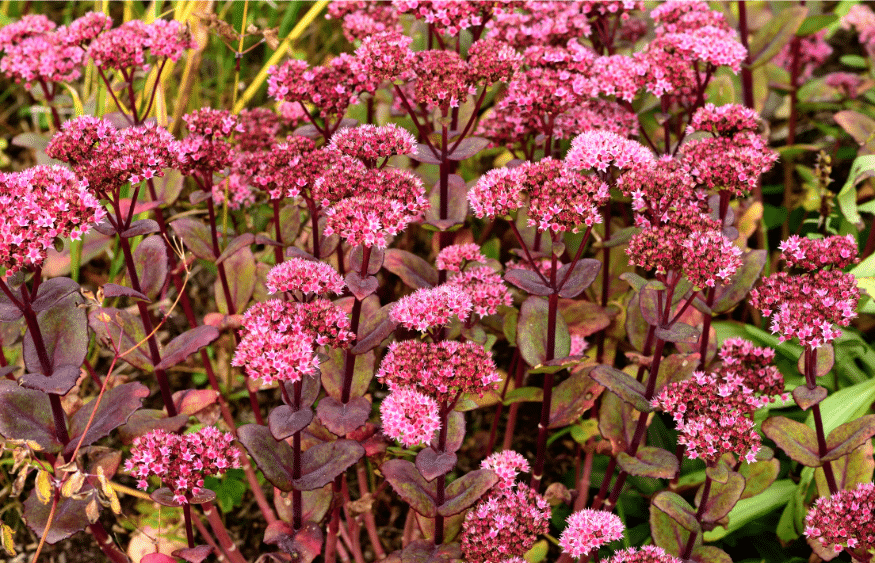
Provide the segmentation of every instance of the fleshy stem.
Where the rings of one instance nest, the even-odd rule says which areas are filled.
[[[817,366],[817,349],[807,344],[804,349],[804,374],[807,388],[812,391],[816,388]],[[828,450],[819,403],[813,406],[812,408],[818,445],[818,454],[822,458],[827,454]],[[833,470],[829,461],[824,461],[822,467],[831,495],[839,491],[835,478]]]
[[[283,262],[284,256],[284,244],[281,230],[280,213],[280,199],[273,199],[271,202],[273,210],[273,214],[275,227],[275,234],[276,240],[279,244],[279,246],[274,247],[275,264],[277,265]]]
[[[298,380],[293,383],[293,391],[290,397],[287,388],[284,384],[280,385],[284,401],[296,412],[301,409],[302,381]],[[293,454],[292,475],[293,479],[300,479],[302,471],[301,464],[302,445],[301,444],[301,429],[293,434]],[[296,531],[302,528],[303,523],[302,518],[303,509],[302,500],[302,492],[296,488],[292,489],[293,526]]]
[[[602,254],[602,271],[600,304],[603,309],[607,307],[610,285],[610,256],[611,248],[608,246],[604,246]],[[607,327],[598,333],[596,363],[603,363]],[[611,205],[609,200],[604,209],[604,230],[605,228],[604,240],[609,241],[611,234]]]
[[[446,449],[448,430],[448,414],[453,405],[447,405],[445,401],[441,406],[439,413],[440,417],[440,428],[438,440],[437,455],[441,456]],[[440,514],[435,514],[435,525],[434,544],[438,546],[443,544],[445,531],[445,517]],[[441,506],[446,501],[445,497],[446,491],[446,474],[444,473],[437,477],[436,484],[436,502],[437,506]]]
[[[706,473],[701,499],[698,506],[696,514],[696,520],[701,524],[708,502],[712,486],[712,478]],[[685,546],[683,554],[681,557],[682,560],[689,560],[698,538],[698,531],[692,531]]]
[[[704,314],[703,326],[700,341],[699,354],[700,356],[697,370],[703,370],[706,364],[710,335],[710,331],[713,318],[713,313],[710,311],[714,304],[716,292],[716,286],[713,286],[708,289],[706,296],[706,304],[708,308],[708,312]],[[731,193],[727,190],[719,190],[719,220],[722,225],[726,218],[728,211]]]

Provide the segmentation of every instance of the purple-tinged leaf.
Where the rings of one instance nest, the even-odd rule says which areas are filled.
[[[715,300],[711,310],[716,314],[724,313],[730,310],[743,300],[749,293],[753,286],[760,278],[767,258],[765,250],[750,250],[745,255],[741,266],[726,284],[720,285],[715,293]]]
[[[22,388],[16,382],[5,379],[0,379],[0,435],[7,439],[31,440],[37,443],[47,452],[52,453],[61,450],[61,445],[55,434],[54,421],[48,396],[41,392]]]
[[[642,229],[639,227],[627,227],[613,233],[610,239],[604,241],[599,245],[603,248],[611,248],[622,245],[627,244],[635,234],[639,233]]]
[[[11,143],[14,146],[30,149],[32,149],[38,152],[45,152],[45,150],[49,144],[51,137],[47,134],[43,134],[32,132],[24,132],[16,135],[12,138]]]
[[[211,233],[210,229],[206,224],[199,220],[191,217],[184,217],[174,221],[170,224],[173,228],[175,233],[181,238],[188,249],[198,258],[213,261],[216,257],[213,252]]]
[[[861,483],[871,483],[875,466],[875,459],[873,459],[873,447],[871,441],[865,441],[862,445],[847,455],[830,462],[833,475],[838,490],[851,490]],[[822,467],[815,469],[815,478],[819,496],[830,496],[830,491]]]
[[[244,233],[234,238],[222,252],[215,262],[217,265],[224,262],[238,251],[245,247],[247,248],[255,243],[255,236],[251,233]]]
[[[756,34],[752,37],[749,52],[750,67],[756,68],[772,60],[793,37],[808,14],[809,8],[801,6],[789,6],[782,10],[774,17],[769,19],[766,24],[758,30]]]
[[[29,528],[35,533],[37,537],[44,538],[46,543],[53,545],[81,531],[90,524],[89,520],[86,514],[86,508],[94,494],[93,489],[80,491],[89,494],[83,499],[61,497],[58,501],[50,526],[46,529],[52,506],[51,502],[44,504],[37,497],[37,492],[35,488],[24,503],[23,517]]]
[[[701,563],[733,563],[732,558],[723,550],[715,546],[707,545],[701,545],[696,548],[691,555],[692,562]]]
[[[656,382],[655,391],[656,396],[669,383],[682,381],[690,378],[698,366],[699,353],[689,354],[676,353],[663,358]]]
[[[322,383],[328,395],[338,400],[341,400],[344,372],[344,351],[336,349],[327,349],[326,354],[329,358],[320,365]],[[353,380],[350,393],[350,397],[362,396],[366,393],[374,374],[375,355],[370,352],[361,355],[356,358]]]
[[[684,528],[664,512],[651,504],[649,521],[651,536],[655,545],[665,550],[668,554],[678,557],[682,554],[689,539],[691,533]],[[695,544],[701,544],[701,534],[697,534]]]
[[[559,311],[569,328],[570,334],[585,337],[596,333],[608,327],[611,321],[611,317],[606,310],[594,302],[565,299],[559,299]]]
[[[317,406],[317,414],[321,422],[329,431],[338,436],[344,436],[363,426],[367,421],[371,413],[371,403],[367,398],[360,396],[352,396],[347,404],[343,404],[337,399],[329,396],[322,399]]]
[[[310,563],[321,554],[323,541],[323,534],[320,527],[315,522],[307,522],[297,531],[287,523],[282,521],[277,521],[268,525],[264,535],[264,543],[275,545],[285,553],[296,563]]]
[[[148,237],[142,241],[133,252],[133,257],[142,292],[151,299],[155,299],[165,284],[168,273],[168,259],[164,241],[159,235]]]
[[[372,247],[369,256],[367,273],[370,275],[376,275],[382,267],[385,257],[384,250],[376,247]],[[363,256],[363,250],[362,246],[355,246],[349,250],[349,271],[361,272]]]
[[[173,551],[172,554],[174,557],[178,557],[189,563],[201,563],[213,553],[213,548],[208,545],[200,545],[192,548],[184,548]]]
[[[80,366],[70,365],[57,367],[50,378],[38,373],[24,374],[19,380],[19,385],[25,388],[40,391],[44,393],[64,396],[74,387],[80,375]]]
[[[331,508],[333,493],[331,489],[331,485],[326,485],[325,487],[311,491],[302,491],[302,516],[305,521],[321,521]],[[288,522],[292,521],[293,515],[292,499],[291,495],[274,488],[274,504],[280,519]]]
[[[433,448],[429,446],[419,452],[416,457],[415,462],[415,466],[425,480],[432,483],[438,476],[447,474],[454,468],[457,462],[457,454],[450,452],[446,452],[438,454]]]
[[[7,323],[11,323],[23,317],[23,311],[9,301],[5,294],[0,294],[0,322]]]
[[[701,528],[696,517],[696,509],[691,506],[685,499],[676,493],[668,491],[662,491],[652,498],[652,503],[653,507],[657,508],[683,527],[686,531],[701,533]]]
[[[717,522],[726,516],[734,507],[740,499],[745,487],[745,480],[739,473],[729,470],[726,482],[723,483],[712,481],[710,493],[707,500],[702,518],[703,522]],[[697,492],[696,500],[697,506],[701,501],[704,484]]]
[[[678,470],[678,461],[674,454],[658,447],[645,446],[640,448],[634,457],[624,452],[618,453],[617,460],[622,470],[634,476],[647,477],[663,479],[672,479],[676,477]]]
[[[662,311],[659,305],[665,300],[660,298],[660,292],[664,290],[665,286],[660,282],[652,280],[647,282],[643,288],[638,293],[640,311],[645,321],[652,326],[660,326],[662,321]]]
[[[572,298],[576,297],[592,284],[601,269],[601,261],[593,259],[582,259],[577,262],[567,280],[559,289],[559,296],[565,298]],[[557,278],[558,282],[564,280],[571,264],[566,264],[559,269],[557,273]]]
[[[311,407],[317,399],[321,389],[321,374],[318,372],[314,375],[302,378],[302,386],[300,403],[302,407]],[[289,398],[294,398],[294,383],[289,381],[284,383]]]
[[[432,518],[438,513],[434,498],[435,494],[434,487],[427,482],[411,462],[400,459],[394,459],[386,462],[381,465],[380,469],[384,477],[398,495],[416,512],[427,517]]]
[[[592,407],[595,401],[601,394],[604,388],[589,376],[590,369],[584,369],[573,374],[554,388],[550,410],[549,425],[550,429],[560,428],[568,425],[579,419],[582,415]]]
[[[820,403],[827,397],[828,393],[827,389],[819,385],[811,389],[804,385],[800,385],[793,390],[792,395],[798,406],[803,410],[807,410],[813,406]]]
[[[633,272],[624,272],[618,277],[622,280],[627,282],[636,292],[640,292],[641,290],[648,282],[646,279]]]
[[[422,163],[439,165],[441,162],[439,155],[435,155],[429,145],[422,143],[418,143],[414,154],[408,155],[411,159]]]
[[[79,291],[80,287],[78,283],[71,279],[66,277],[57,277],[45,281],[39,286],[36,297],[32,302],[31,306],[34,311],[39,312],[46,310],[52,307],[60,301],[71,294]]]
[[[38,313],[37,318],[46,351],[51,362],[53,370],[69,365],[78,366],[82,364],[87,353],[89,338],[87,317],[84,309],[76,305],[83,300],[80,294],[76,293],[69,295],[49,309]],[[31,373],[44,373],[30,330],[25,333],[23,344],[23,354],[27,371]]]
[[[213,405],[218,401],[219,393],[212,389],[186,389],[177,391],[172,394],[172,401],[176,408],[178,413],[190,416],[194,415]]]
[[[504,276],[506,282],[525,291],[531,295],[542,296],[552,295],[553,291],[548,285],[543,282],[541,278],[536,272],[529,270],[518,268],[507,271]]]
[[[517,326],[517,343],[521,354],[526,362],[533,367],[543,364],[546,360],[547,339],[548,331],[548,302],[540,297],[529,296],[522,304]],[[556,323],[554,357],[561,358],[568,356],[570,348],[570,337],[567,325],[561,315],[557,315]]]
[[[516,403],[523,402],[539,402],[543,401],[543,389],[536,387],[521,387],[509,391],[505,396],[503,403],[506,406]]]
[[[301,225],[301,211],[296,204],[291,203],[282,206],[279,213],[282,240],[287,244],[289,244],[296,239],[300,231]]]
[[[457,452],[461,447],[465,437],[465,421],[463,412],[454,411],[449,413],[447,420],[447,439],[443,452]],[[439,449],[438,438],[436,435],[429,445],[436,450]]]
[[[848,454],[870,438],[875,434],[875,415],[867,415],[843,424],[834,429],[827,437],[827,452],[822,458],[823,462],[835,460]]]
[[[154,368],[161,370],[169,368],[178,364],[184,361],[190,356],[194,354],[214,341],[219,337],[219,332],[215,327],[207,325],[203,325],[187,331],[176,337],[166,346],[162,354],[162,361]]]
[[[468,473],[449,484],[446,489],[447,500],[436,509],[441,516],[451,516],[459,513],[472,506],[490,489],[498,482],[498,476],[490,469],[480,469]]]
[[[383,266],[391,272],[399,276],[407,286],[416,289],[434,287],[438,282],[438,272],[433,266],[418,256],[410,252],[398,249],[385,249]]]
[[[352,353],[356,355],[360,355],[368,353],[379,345],[394,332],[398,325],[398,323],[390,318],[389,313],[394,304],[390,304],[381,308],[374,317],[379,321],[372,326],[360,331],[361,336],[357,339],[355,344],[352,349]]]
[[[131,444],[136,437],[144,435],[153,430],[160,429],[172,433],[177,432],[183,428],[188,421],[188,415],[178,415],[169,419],[165,411],[156,409],[139,409],[129,417],[126,423],[119,427],[119,437],[123,444]]]
[[[825,344],[817,349],[815,372],[816,377],[822,377],[828,374],[832,369],[835,363],[835,352],[832,344]],[[805,374],[805,355],[803,352],[798,359],[797,366],[800,374]]]
[[[156,190],[156,201],[160,202],[164,205],[171,205],[176,202],[184,186],[184,177],[179,171],[168,169],[164,171],[163,177],[152,180]]]
[[[376,291],[378,287],[378,281],[376,277],[372,275],[362,278],[358,272],[352,271],[345,276],[345,282],[350,291],[358,300],[362,300]]]
[[[852,110],[842,110],[833,115],[834,121],[840,126],[862,147],[870,154],[875,152],[875,140],[872,139],[871,133],[875,128],[875,121],[869,115]],[[860,181],[863,179],[856,175],[856,181]]]
[[[156,552],[145,554],[139,563],[177,563],[177,560],[175,558],[162,553]]]
[[[625,402],[613,393],[603,393],[599,410],[599,420],[598,425],[599,433],[611,443],[612,451],[616,454],[625,450],[628,444],[632,441],[636,425],[633,421],[633,409],[631,405]]]
[[[315,140],[321,139],[322,135],[315,126],[311,124],[307,124],[297,128],[292,132],[293,136],[300,136]]]
[[[130,238],[160,232],[160,228],[157,222],[151,219],[142,219],[132,222],[131,227],[119,233],[121,238]]]
[[[268,424],[271,433],[276,440],[283,440],[306,428],[314,418],[314,414],[312,409],[308,407],[303,408],[296,411],[287,405],[280,405],[271,411],[268,418]]]
[[[768,460],[760,461],[750,464],[742,463],[739,469],[739,473],[745,478],[746,484],[745,488],[740,498],[743,499],[753,497],[763,492],[776,480],[780,470],[780,462],[775,458]]]
[[[135,411],[141,407],[143,399],[149,396],[149,389],[138,382],[133,382],[120,385],[111,389],[104,394],[99,405],[95,406],[93,402],[85,405],[72,416],[69,423],[71,441],[67,445],[64,450],[65,455],[72,453],[81,439],[83,445],[90,445],[99,439],[108,435],[115,429],[124,424]],[[92,420],[92,413],[96,407],[94,414]]]
[[[655,336],[667,342],[680,343],[678,342],[689,343],[694,343],[698,341],[701,333],[700,329],[682,322],[676,322],[667,328],[659,327],[655,328]]]
[[[641,292],[635,292],[631,297],[626,308],[626,316],[624,324],[625,331],[629,342],[635,350],[643,351],[647,333],[648,333],[650,326],[644,318],[641,311],[640,304]]]
[[[211,191],[198,190],[193,192],[189,195],[189,202],[193,205],[197,205],[212,198],[213,196]]]
[[[460,161],[465,160],[475,155],[487,147],[492,142],[488,139],[480,137],[473,136],[462,139],[453,151],[447,155],[447,159],[453,161]]]
[[[311,447],[303,453],[301,458],[302,478],[293,480],[294,487],[300,490],[313,490],[323,487],[358,461],[365,455],[364,446],[352,440],[340,439],[332,442],[322,443]]]
[[[256,277],[256,270],[254,254],[247,246],[240,249],[225,260],[224,266],[235,313],[243,313],[255,289]],[[215,280],[214,287],[214,293],[218,310],[226,315],[230,313],[220,278]]]
[[[146,295],[131,288],[113,283],[107,283],[101,286],[104,296],[110,298],[120,297],[124,296],[148,302],[152,302]]]
[[[806,425],[784,417],[772,417],[762,422],[762,430],[765,435],[776,443],[791,459],[809,467],[819,467],[822,463],[819,453],[815,431]]]
[[[459,543],[446,543],[436,547],[433,542],[428,540],[416,540],[412,542],[401,552],[397,562],[391,560],[392,555],[382,563],[459,563],[464,560]],[[449,529],[449,522],[447,522],[447,529]]]
[[[639,382],[633,377],[606,364],[602,364],[594,368],[590,374],[590,377],[605,387],[624,401],[640,412],[653,412],[653,408],[645,397],[646,390],[643,383]]]
[[[292,479],[293,449],[283,440],[276,440],[268,428],[257,424],[248,424],[238,428],[238,441],[243,445],[265,477],[270,482],[277,488],[286,492],[291,491],[293,487]]]
[[[89,325],[100,341],[111,341],[120,350],[124,352],[133,348],[146,338],[140,317],[135,317],[126,311],[113,308],[100,308],[92,311],[89,315]],[[153,364],[143,344],[121,358],[136,368],[148,371],[153,370]],[[109,319],[104,321],[104,317]]]
[[[93,225],[94,230],[99,233],[107,237],[112,237],[116,235],[117,231],[116,227],[111,224],[105,217],[101,222]]]

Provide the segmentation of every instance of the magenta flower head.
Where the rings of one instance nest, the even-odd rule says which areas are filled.
[[[139,20],[133,20],[125,23],[98,36],[91,44],[87,55],[94,60],[96,66],[120,70],[135,68],[146,70],[146,51],[155,59],[169,59],[176,62],[186,50],[197,47],[186,28],[177,20],[163,20],[159,19],[150,24],[146,24]]]
[[[475,393],[482,396],[485,391],[494,389],[500,378],[491,355],[482,345],[472,342],[443,341],[438,344],[412,340],[391,343],[375,377],[391,389],[412,387],[434,397],[441,403],[453,401],[459,393]]]
[[[482,469],[490,469],[498,475],[499,481],[496,487],[506,489],[514,486],[516,482],[516,476],[521,472],[527,472],[531,469],[528,461],[520,454],[512,450],[504,450],[504,451],[493,453],[481,462]]]
[[[163,484],[172,490],[176,503],[186,504],[192,496],[197,496],[203,492],[204,478],[223,474],[228,469],[240,467],[239,450],[231,444],[234,439],[231,433],[221,432],[214,427],[206,427],[195,433],[180,435],[168,433],[163,430],[154,430],[134,440],[130,458],[125,462],[125,470],[137,479],[138,488],[145,491],[148,487],[147,479],[151,476],[157,476]]]
[[[395,124],[391,123],[384,126],[378,126],[366,124],[351,128],[342,128],[333,135],[329,143],[328,148],[353,157],[363,161],[371,167],[375,166],[379,159],[385,159],[393,155],[408,155],[416,152],[416,139],[406,130]]]
[[[267,274],[266,283],[267,288],[270,293],[287,292],[300,292],[306,295],[326,295],[331,293],[338,294],[342,293],[345,286],[345,282],[338,272],[331,266],[323,262],[298,258],[291,258],[273,267]]]
[[[474,243],[467,243],[447,246],[439,252],[436,258],[436,266],[438,270],[446,270],[452,272],[460,272],[468,262],[476,262],[485,263],[487,259],[480,251],[480,246]]]
[[[850,265],[859,262],[857,243],[853,235],[839,236],[834,236],[818,239],[813,239],[792,235],[787,239],[781,242],[779,248],[782,252],[782,257],[789,267],[811,271],[831,267],[835,269],[842,269]]]
[[[555,233],[569,231],[577,233],[581,225],[588,227],[603,222],[599,208],[607,202],[610,194],[607,184],[595,175],[585,175],[568,167],[565,163],[548,157],[536,163],[526,162],[518,167],[523,185],[529,195],[528,225],[536,227],[541,232],[551,231]]]
[[[572,557],[582,557],[608,543],[622,538],[625,527],[619,517],[607,511],[584,509],[570,515],[567,519],[567,524],[559,539],[559,544],[563,551]]]
[[[683,563],[682,560],[667,553],[662,548],[652,545],[648,545],[640,548],[630,548],[616,552],[606,563]]]
[[[869,554],[875,546],[875,483],[859,483],[854,490],[841,490],[830,496],[818,498],[806,516],[804,534],[811,540],[818,541],[826,548],[831,548],[837,554],[846,551]],[[866,560],[859,557],[860,561]]]
[[[741,256],[742,250],[719,231],[692,232],[682,243],[683,250],[684,272],[688,280],[697,288],[714,287],[718,280],[722,283],[726,283],[742,264]]]
[[[738,133],[749,132],[755,132],[759,129],[760,119],[759,114],[754,110],[738,104],[728,104],[717,106],[711,103],[707,103],[693,114],[689,127],[689,132],[696,131],[710,132],[714,137],[731,137]]]
[[[605,173],[611,166],[620,170],[626,170],[638,165],[654,160],[652,152],[638,142],[627,139],[609,131],[595,130],[583,133],[574,138],[569,151],[565,159],[566,163],[573,169],[584,171],[591,170]]]
[[[309,102],[315,105],[323,117],[332,116],[343,116],[350,104],[357,104],[361,93],[373,93],[379,83],[364,71],[363,67],[354,56],[344,53],[332,59],[327,65],[311,67],[304,61],[292,59],[278,66],[271,67],[268,80],[268,94],[277,101],[298,102]]]
[[[76,241],[89,230],[91,224],[100,222],[105,215],[105,210],[87,188],[87,184],[79,179],[67,167],[40,165],[15,173],[0,173],[0,265],[6,268],[7,274],[12,274],[24,268],[40,267],[46,257],[47,250],[53,247],[55,239],[69,237]]]
[[[644,85],[644,78],[646,71],[644,63],[638,58],[626,55],[609,55],[595,58],[586,73],[575,77],[572,82],[574,91],[579,95],[587,95],[592,97],[603,96],[612,96],[616,99],[632,103],[635,98]]]
[[[210,138],[217,137],[229,137],[235,132],[244,132],[243,127],[238,117],[227,110],[220,109],[216,109],[205,107],[184,115],[183,118],[190,132],[194,134]]]
[[[681,146],[681,157],[689,166],[699,185],[714,190],[726,190],[739,197],[744,196],[756,186],[759,176],[772,168],[778,157],[777,153],[768,147],[764,138],[754,132],[741,132],[732,137],[704,138],[692,140]]]
[[[268,151],[275,142],[280,129],[280,117],[274,112],[267,108],[243,109],[238,116],[240,128],[236,132],[234,139],[238,149],[247,152]]]
[[[397,31],[387,31],[363,38],[360,47],[354,52],[364,71],[368,73],[380,82],[397,80],[409,72],[414,62],[414,55],[410,48],[412,38]],[[366,2],[373,5],[377,3],[371,2]]]
[[[706,26],[712,26],[726,30],[730,29],[723,14],[710,8],[706,2],[701,0],[670,0],[656,6],[650,13],[651,18],[657,23],[657,35],[668,33],[675,33],[694,30]]]
[[[402,13],[409,13],[433,26],[438,33],[455,36],[462,30],[482,25],[486,20],[492,9],[491,3],[483,2],[469,2],[465,0],[392,0],[393,7]]]
[[[388,3],[365,0],[350,0],[341,2],[332,2],[328,4],[326,19],[341,19],[344,34],[348,41],[353,42],[360,39],[363,43],[375,35],[389,31],[399,31],[403,30],[398,21],[398,11]]]
[[[478,179],[477,184],[468,192],[468,199],[475,216],[479,218],[487,217],[506,216],[520,208],[524,204],[522,188],[519,181],[519,172],[514,168],[497,168],[489,171]]]
[[[523,61],[522,55],[506,43],[495,39],[488,38],[475,41],[468,50],[469,80],[473,83],[483,83],[487,85],[500,81],[508,82],[521,66]]]
[[[473,314],[483,317],[496,314],[500,305],[509,306],[513,303],[513,298],[504,282],[503,277],[488,266],[474,266],[448,279],[447,284],[461,288],[468,294],[471,300]]]
[[[719,356],[722,362],[719,374],[721,379],[730,382],[737,382],[742,385],[765,397],[772,397],[784,394],[784,377],[774,364],[775,352],[773,348],[765,347],[756,347],[749,341],[739,338],[731,338],[724,341],[719,351]]]
[[[470,83],[468,65],[455,51],[437,50],[415,52],[413,71],[416,75],[415,90],[415,99],[418,104],[440,108],[443,112],[452,107],[457,107],[466,100],[473,87]]]
[[[399,388],[392,391],[381,403],[380,410],[384,435],[401,443],[405,448],[429,442],[440,429],[439,405],[433,398],[412,388]]]
[[[423,288],[398,300],[390,312],[391,319],[401,324],[408,329],[424,332],[436,327],[447,325],[454,316],[463,320],[467,318],[472,309],[472,301],[470,295],[463,289],[455,285],[445,284],[434,288]]]
[[[112,21],[110,17],[101,12],[89,12],[84,15],[74,20],[68,25],[59,29],[58,32],[63,42],[70,45],[82,46],[89,43],[104,31],[109,30],[112,26]]]

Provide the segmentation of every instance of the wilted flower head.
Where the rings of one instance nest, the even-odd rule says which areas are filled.
[[[269,292],[273,293],[282,292],[300,292],[306,295],[325,295],[331,293],[338,294],[342,293],[345,286],[344,280],[334,268],[324,262],[299,258],[291,258],[273,267],[268,273],[266,280],[266,286]]]
[[[609,512],[588,509],[584,509],[570,515],[567,519],[567,524],[559,539],[559,544],[563,551],[573,557],[582,557],[608,543],[622,538],[625,527],[619,517]]]
[[[648,545],[640,548],[630,548],[618,551],[606,562],[608,563],[682,563],[682,560],[667,553],[662,548],[652,545]]]
[[[381,402],[380,409],[383,431],[386,436],[400,442],[403,446],[408,447],[429,442],[440,429],[439,405],[433,398],[412,388],[399,388],[394,390]]]
[[[67,168],[60,166],[39,165],[20,172],[12,173],[0,173],[0,265],[6,268],[7,274],[12,274],[25,267],[33,268],[41,265],[48,249],[53,247],[55,239],[69,237],[76,241],[89,230],[91,223],[98,223],[103,219],[105,212],[99,201],[89,192],[85,183],[81,181]]]
[[[415,153],[417,144],[415,138],[406,130],[393,123],[382,126],[364,124],[353,128],[342,128],[333,135],[328,145],[329,149],[348,155],[363,161],[371,167],[375,166],[378,160],[387,158],[393,155],[406,155]]]
[[[471,311],[472,305],[471,297],[460,287],[448,284],[444,284],[433,288],[423,288],[399,299],[390,311],[390,317],[409,329],[423,332],[436,327],[447,325],[454,316],[463,320],[467,318]]]
[[[875,545],[875,494],[875,483],[859,483],[854,490],[841,490],[830,496],[818,498],[805,517],[805,535],[812,540],[819,541],[823,547],[830,548],[837,554],[843,551],[869,553]]]
[[[130,457],[125,463],[125,469],[136,478],[138,488],[145,491],[148,487],[147,479],[151,476],[158,476],[162,483],[172,490],[176,503],[187,504],[191,496],[197,496],[203,492],[204,478],[222,474],[228,469],[240,467],[239,450],[232,445],[234,438],[232,434],[221,432],[210,425],[194,433],[181,435],[169,433],[163,430],[155,430],[134,439]]]
[[[812,271],[829,267],[836,269],[842,269],[852,264],[859,262],[857,244],[853,235],[837,236],[832,236],[819,239],[813,239],[792,235],[787,239],[781,242],[779,248],[782,252],[782,257],[789,267]]]
[[[381,364],[376,377],[392,390],[397,388],[412,387],[435,398],[441,403],[448,402],[454,399],[458,393],[475,393],[481,396],[486,391],[494,388],[500,378],[490,353],[477,343],[471,342],[444,341],[437,343],[409,340],[390,344],[388,351]]]
[[[453,272],[459,272],[468,262],[476,262],[485,263],[487,259],[480,251],[480,246],[474,243],[467,243],[447,246],[439,252],[436,258],[436,266],[438,270],[445,270]]]

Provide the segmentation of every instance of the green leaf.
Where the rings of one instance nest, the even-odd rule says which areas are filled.
[[[544,363],[547,358],[548,310],[548,301],[538,297],[531,296],[524,301],[521,308],[517,329],[517,342],[521,353],[525,361],[531,366],[537,366]],[[570,348],[570,337],[567,325],[557,310],[555,333],[554,358],[562,358],[568,356]]]
[[[522,387],[512,390],[507,393],[503,402],[505,406],[520,402],[539,402],[543,400],[543,389],[536,387]]]
[[[771,439],[793,460],[810,467],[816,467],[822,465],[818,452],[817,439],[814,430],[803,424],[785,417],[779,417],[768,418],[762,425],[762,432]]]
[[[807,17],[802,23],[796,33],[797,36],[802,37],[814,34],[823,29],[838,21],[840,17],[836,14],[820,14]]]
[[[755,68],[768,62],[793,38],[808,14],[808,9],[801,6],[794,6],[783,9],[780,13],[768,20],[767,24],[757,31],[750,43],[750,51],[751,68]]]
[[[712,480],[711,490],[705,505],[705,510],[702,516],[702,520],[706,522],[717,522],[729,513],[741,498],[745,485],[744,477],[733,471],[728,472],[726,483],[720,483]],[[697,504],[701,502],[704,484],[699,490],[696,497]]]
[[[689,532],[699,532],[701,528],[696,517],[696,509],[691,506],[684,498],[677,494],[669,491],[661,491],[652,500],[652,506],[663,512]]]
[[[827,452],[823,457],[823,461],[831,461],[837,459],[846,455],[872,437],[875,433],[875,415],[868,415],[856,419],[841,425],[831,432],[827,437]]]
[[[870,177],[875,170],[875,155],[861,155],[854,160],[846,182],[835,198],[844,217],[851,223],[855,224],[860,223],[861,219],[856,206],[857,194],[856,185],[865,178]],[[847,128],[851,126],[851,121],[839,121],[839,114],[836,114],[836,120],[859,142],[856,135]],[[854,119],[856,125],[865,125],[853,116],[849,116],[849,120]],[[871,136],[872,129],[870,129],[866,139]],[[844,114],[855,113],[847,111],[838,113]]]
[[[746,485],[741,497],[743,499],[753,497],[765,491],[771,484],[775,482],[780,470],[780,462],[774,458],[769,460],[759,461],[752,464],[742,464],[738,471],[746,479]]]
[[[631,475],[654,478],[671,479],[676,476],[678,468],[678,460],[674,454],[658,447],[646,446],[640,448],[634,457],[622,451],[616,458],[621,468]]]
[[[645,397],[646,390],[643,384],[630,375],[608,365],[602,364],[593,369],[590,375],[593,379],[608,389],[637,410],[641,412],[650,412],[654,411],[649,402]]]
[[[704,540],[709,543],[722,538],[732,532],[741,528],[750,521],[757,519],[790,502],[792,495],[796,488],[795,483],[789,479],[785,479],[776,482],[763,493],[755,497],[740,500],[730,512],[728,516],[730,522],[726,528],[719,527],[704,533]]]
[[[858,55],[848,54],[840,56],[839,62],[844,65],[849,67],[861,69],[868,69],[868,64],[867,59]]]

